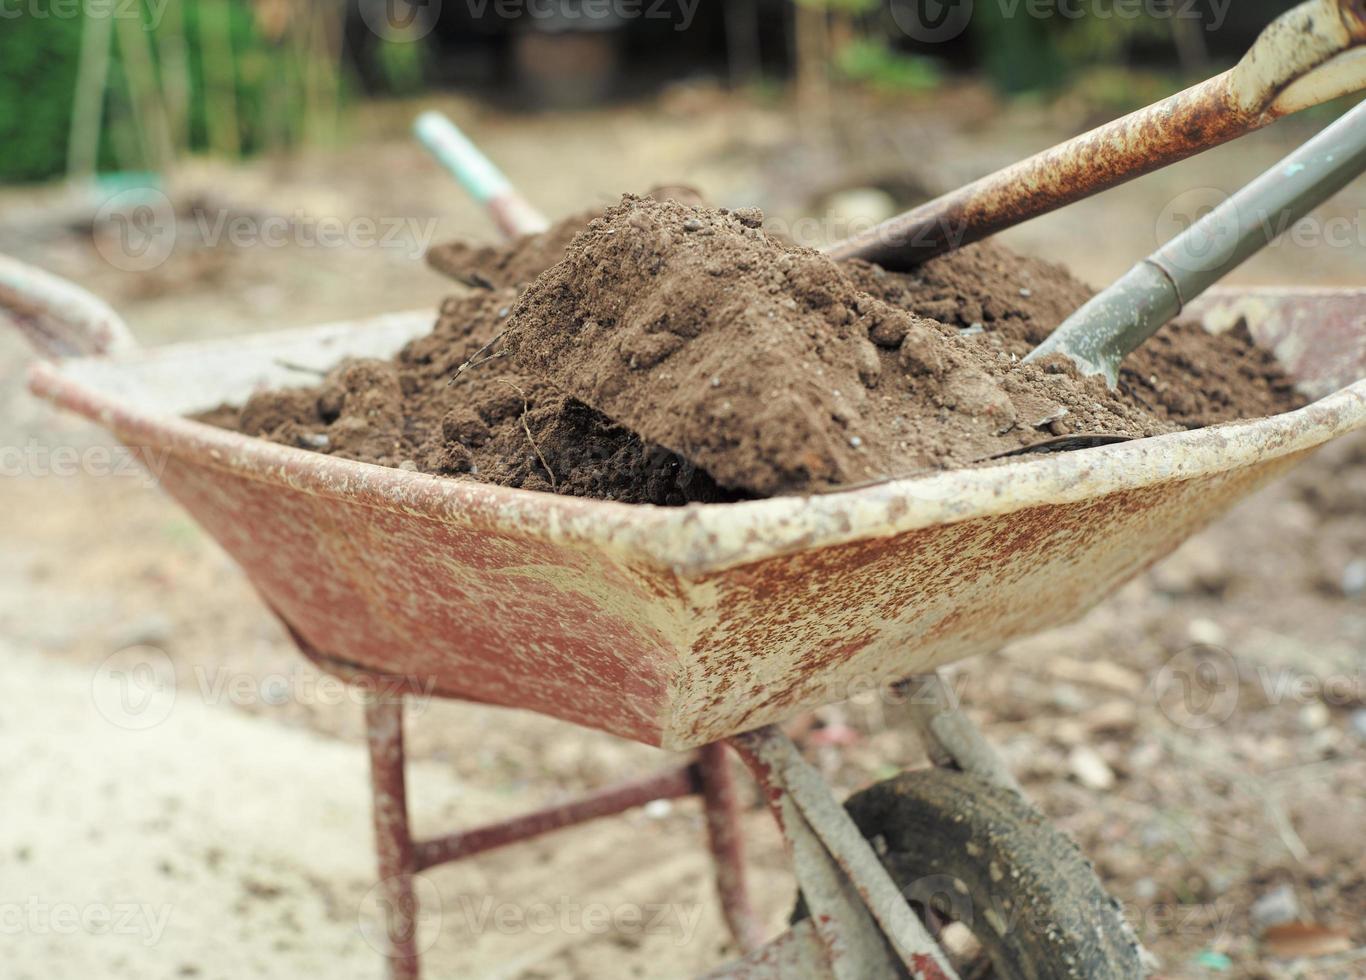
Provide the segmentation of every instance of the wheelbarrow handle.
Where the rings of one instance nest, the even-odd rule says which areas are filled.
[[[826,253],[836,260],[861,258],[891,269],[904,269],[1264,127],[1279,118],[1366,87],[1366,0],[1308,0],[1271,22],[1236,67],[1177,94],[1012,165],[829,247]]]
[[[38,268],[0,254],[0,314],[24,334],[38,353],[51,359],[110,354],[135,348],[136,342],[122,318],[102,300],[73,283]]]

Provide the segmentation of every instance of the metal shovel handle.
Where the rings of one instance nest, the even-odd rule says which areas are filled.
[[[1083,306],[1026,358],[1027,362],[1056,352],[1071,358],[1085,374],[1103,374],[1112,388],[1117,384],[1120,361],[1183,309],[1185,305],[1366,170],[1366,106],[1363,102],[1130,270],[1124,277]]]
[[[891,269],[904,269],[1264,127],[1278,118],[1366,87],[1366,0],[1308,0],[1270,23],[1236,67],[1177,94],[1019,162],[827,248],[833,259],[863,258]]]
[[[73,283],[30,265],[0,254],[0,319],[8,319],[30,342],[39,353],[52,359],[107,354],[136,347],[136,342],[122,318],[102,300]]]

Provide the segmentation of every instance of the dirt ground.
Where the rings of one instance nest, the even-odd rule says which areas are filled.
[[[0,648],[9,695],[0,709],[0,786],[9,805],[0,828],[0,950],[6,977],[378,976],[366,771],[357,694],[316,677],[224,553],[136,472],[89,463],[107,437],[36,402],[22,387],[28,351],[0,334],[0,445],[6,453],[0,512]],[[1366,682],[1366,438],[1346,439],[1242,506],[1081,620],[952,670],[953,687],[1042,809],[1078,840],[1169,977],[1366,976]],[[178,191],[231,214],[407,221],[391,246],[207,242],[213,229],[183,221],[170,259],[151,272],[131,273],[105,262],[88,235],[88,211],[60,189],[0,193],[0,250],[74,278],[109,299],[149,345],[435,305],[451,289],[415,259],[428,238],[492,234],[484,218],[403,133],[417,104],[368,110],[351,146],[230,169],[204,162],[185,168]],[[662,181],[690,181],[723,205],[758,205],[802,239],[829,235],[870,197],[839,192],[875,186],[900,204],[952,186],[1076,129],[1080,119],[1032,108],[1001,116],[981,93],[966,89],[912,110],[869,104],[834,123],[692,86],[639,106],[546,118],[491,115],[461,101],[440,102],[552,216]],[[532,978],[687,977],[732,954],[713,895],[697,805],[683,801],[608,819],[423,875],[428,976]],[[658,751],[520,712],[431,701],[410,712],[410,783],[417,829],[424,836],[496,819],[667,763]],[[1064,261],[1092,284],[1107,282],[1176,228],[1184,213],[1264,169],[1308,129],[1293,122],[1008,234],[1012,245]],[[872,696],[821,710],[806,751],[841,794],[923,760],[894,700]],[[1295,240],[1272,248],[1238,273],[1240,281],[1362,285],[1366,185],[1357,183]],[[747,816],[755,894],[775,933],[791,907],[794,889],[770,818],[756,806]],[[1267,927],[1291,919],[1322,926],[1302,957]],[[49,451],[71,446],[84,463],[65,474]],[[1170,682],[1193,677],[1202,687],[1183,705]]]

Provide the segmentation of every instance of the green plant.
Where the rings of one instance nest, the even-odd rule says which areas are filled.
[[[266,36],[248,0],[171,0],[154,8],[162,15],[154,20],[146,0],[138,0],[142,21],[128,23],[128,3],[109,4],[118,13],[108,35],[108,69],[98,104],[97,169],[155,169],[162,160],[162,143],[175,153],[209,150],[233,155],[293,144],[332,128],[347,92],[334,37],[339,37],[339,11],[324,5],[294,4],[288,22]],[[47,180],[66,171],[83,33],[92,25],[83,5],[62,7],[71,13],[63,16],[45,0],[31,0],[2,23],[0,45],[0,183]],[[394,74],[411,80],[413,67],[399,64]]]
[[[935,88],[941,81],[941,73],[936,63],[929,59],[896,51],[884,40],[864,37],[856,39],[844,45],[836,54],[835,67],[843,78],[880,90],[892,92],[923,91]]]
[[[382,40],[377,49],[376,59],[382,74],[386,91],[399,95],[408,94],[418,91],[425,75],[427,50],[423,44]]]
[[[7,21],[0,35],[0,151],[0,181],[30,181],[44,178],[63,171],[80,41],[80,21],[50,19],[44,22],[26,15]]]

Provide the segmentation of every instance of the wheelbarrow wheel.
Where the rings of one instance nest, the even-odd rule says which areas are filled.
[[[951,920],[971,931],[998,978],[1029,980],[1072,978],[1128,980],[1145,976],[1137,940],[1077,846],[1016,793],[965,773],[944,769],[928,769],[903,773],[849,797],[845,807],[910,904],[936,930]],[[801,900],[793,919],[806,916]]]

